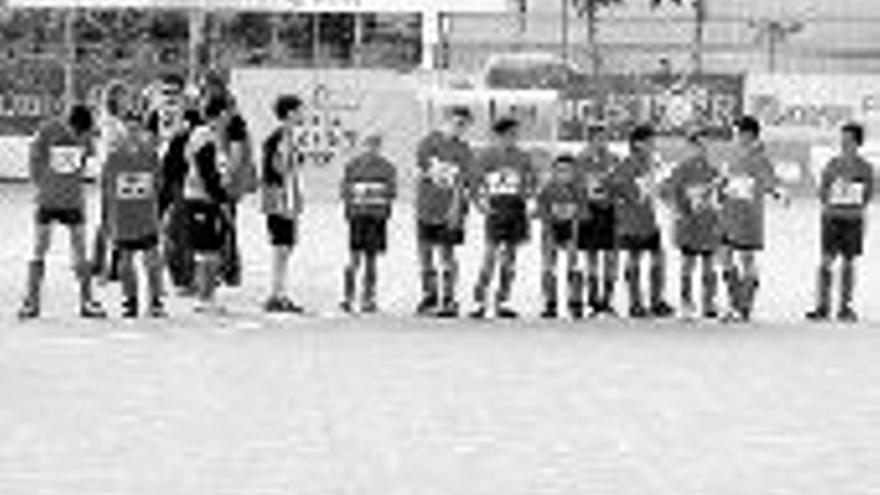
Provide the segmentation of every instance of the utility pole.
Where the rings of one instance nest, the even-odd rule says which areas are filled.
[[[65,107],[69,110],[75,102],[76,98],[76,82],[77,50],[76,29],[77,12],[77,8],[71,8],[64,11],[63,15],[64,31],[65,60],[64,67],[64,99]]]
[[[757,43],[765,47],[767,55],[767,68],[770,73],[775,73],[777,69],[777,62],[779,46],[786,42],[789,37],[802,31],[805,27],[802,22],[793,20],[770,19],[749,20],[749,26],[756,30],[756,34],[755,39]]]

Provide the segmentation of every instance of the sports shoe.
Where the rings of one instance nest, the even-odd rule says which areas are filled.
[[[706,319],[717,319],[719,316],[719,312],[717,308],[713,306],[709,306],[703,310],[703,317]]]
[[[376,302],[371,300],[362,302],[361,309],[363,313],[368,314],[373,314],[378,312],[379,310],[378,306]]]
[[[136,318],[138,315],[138,301],[135,299],[125,299],[122,304],[122,318]]]
[[[149,317],[158,319],[165,318],[169,315],[168,314],[161,299],[157,299],[152,301],[148,308],[147,313]]]
[[[473,319],[484,319],[486,316],[486,309],[485,305],[478,305],[474,310],[469,313],[469,317]]]
[[[650,312],[653,317],[660,318],[666,318],[674,315],[674,308],[670,305],[663,301],[655,303],[650,307]]]
[[[513,309],[502,306],[497,306],[496,313],[499,319],[515,319],[519,317],[519,314]]]
[[[38,318],[40,314],[40,309],[38,304],[33,301],[29,300],[25,300],[17,313],[18,318],[22,320],[33,319]]]
[[[640,305],[632,305],[629,310],[629,315],[631,318],[640,319],[648,318],[651,314],[644,306]]]
[[[80,315],[82,318],[93,319],[102,319],[108,317],[106,312],[101,305],[101,304],[96,301],[86,301],[81,304],[80,309]]]
[[[569,306],[569,312],[571,317],[576,320],[581,320],[584,316],[584,309],[583,304],[579,303],[570,303]]]
[[[545,319],[556,319],[558,316],[557,303],[546,303],[545,307],[540,316]]]
[[[434,314],[439,318],[444,318],[453,319],[459,317],[459,307],[457,302],[453,301],[446,301],[439,310]]]
[[[732,309],[726,312],[721,316],[720,321],[723,323],[733,324],[736,323],[744,322],[746,321],[742,313],[736,310]]]
[[[353,311],[353,305],[350,300],[345,300],[341,302],[340,302],[339,306],[342,311],[346,313],[352,313]]]
[[[828,320],[830,316],[828,308],[818,307],[808,312],[807,312],[805,316],[807,320],[814,321],[823,321]]]
[[[837,319],[843,322],[850,323],[854,323],[858,321],[858,316],[856,312],[852,308],[848,306],[844,306],[840,308],[837,314]]]
[[[291,300],[285,297],[280,297],[277,296],[271,297],[264,303],[264,311],[271,313],[302,313],[304,309],[297,305]]]
[[[437,298],[428,296],[422,299],[417,306],[416,313],[421,316],[432,315],[437,310],[438,302]]]

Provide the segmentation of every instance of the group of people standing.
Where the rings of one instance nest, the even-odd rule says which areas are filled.
[[[476,153],[466,139],[474,118],[467,107],[445,108],[442,125],[421,140],[416,151],[416,217],[421,295],[416,314],[450,319],[460,316],[458,247],[465,243],[467,218],[474,210],[484,216],[484,252],[469,317],[515,318],[519,314],[510,304],[519,248],[530,239],[534,219],[541,227],[543,318],[558,318],[564,308],[573,319],[614,314],[621,256],[631,318],[664,318],[677,312],[665,299],[666,259],[658,206],[663,201],[674,211],[673,242],[682,257],[679,312],[683,316],[748,321],[752,315],[760,279],[755,256],[765,245],[765,196],[788,200],[760,141],[760,124],[748,115],[736,122],[737,155],[725,168],[709,160],[706,134],[698,128],[687,134],[688,156],[665,176],[655,158],[655,131],[648,125],[635,126],[628,136],[629,152],[623,159],[610,151],[605,127],[597,122],[588,128],[588,141],[581,153],[555,156],[547,179],[540,175],[529,153],[518,144],[519,121],[507,116],[492,122],[492,143]],[[297,242],[303,205],[302,174],[307,162],[300,141],[305,113],[303,100],[292,94],[279,96],[273,106],[278,125],[262,142],[262,164],[255,166],[250,133],[222,81],[207,79],[195,101],[187,107],[182,79],[169,75],[159,84],[160,105],[135,105],[129,89],[120,81],[107,86],[96,120],[89,106],[74,105],[64,119],[53,119],[40,129],[31,145],[30,170],[36,193],[34,254],[30,262],[21,318],[39,317],[46,256],[54,222],[70,228],[82,317],[106,317],[106,313],[91,293],[93,277],[120,281],[123,317],[137,317],[141,310],[135,257],[140,253],[147,282],[147,315],[165,317],[165,270],[179,294],[196,296],[198,312],[223,313],[214,295],[220,282],[237,286],[242,278],[235,234],[236,204],[247,194],[259,191],[272,255],[270,289],[264,308],[268,312],[298,313],[304,310],[287,295],[288,264]],[[339,194],[348,224],[349,261],[343,270],[342,311],[377,312],[378,257],[387,250],[387,226],[398,190],[397,168],[382,154],[382,132],[363,132],[358,152],[344,164]],[[842,259],[841,295],[837,317],[850,322],[858,318],[852,306],[856,259],[862,252],[866,209],[873,195],[873,168],[857,152],[864,138],[861,125],[848,124],[841,129],[841,150],[822,173],[820,188],[822,207],[822,261],[818,277],[817,304],[807,317],[821,320],[831,316],[831,268],[837,257]],[[101,209],[91,260],[86,247],[83,181],[85,158],[94,153],[100,165]],[[565,258],[566,297],[559,297],[559,256]],[[728,292],[728,307],[723,313],[715,302],[722,280]],[[698,305],[692,280],[699,264],[702,291]],[[643,276],[644,257],[648,259],[647,277]]]

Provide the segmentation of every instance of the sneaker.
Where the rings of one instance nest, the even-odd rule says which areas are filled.
[[[102,319],[107,317],[107,314],[101,305],[101,304],[96,301],[88,301],[81,304],[80,309],[80,316],[84,318],[91,319]]]
[[[286,297],[270,297],[264,304],[264,311],[271,313],[301,313],[305,310]]]
[[[437,309],[438,301],[436,297],[430,297],[430,296],[422,299],[419,303],[416,310],[417,315],[426,316],[434,314]]]
[[[640,305],[632,305],[629,310],[629,317],[636,319],[643,319],[648,318],[651,314],[644,306]]]
[[[848,306],[844,306],[839,309],[837,316],[837,319],[843,322],[848,323],[854,323],[858,321],[858,316],[856,312],[852,308]]]
[[[473,319],[484,319],[486,316],[486,309],[485,305],[480,305],[469,313],[469,317]]]
[[[807,320],[814,321],[823,321],[828,320],[830,316],[828,308],[818,307],[808,312],[805,316]]]
[[[22,305],[17,314],[18,318],[22,320],[33,319],[38,318],[40,314],[40,309],[38,304],[33,301],[29,300],[25,300]]]
[[[653,317],[660,318],[666,318],[674,315],[674,308],[670,305],[663,301],[655,303],[650,307],[650,312]]]
[[[345,300],[341,302],[340,302],[339,306],[341,311],[345,313],[353,313],[353,305],[350,300]]]
[[[569,305],[569,312],[572,318],[576,320],[581,320],[584,316],[584,308],[582,304],[578,303],[573,303]]]
[[[379,308],[376,302],[371,300],[367,300],[362,302],[361,309],[363,313],[370,314],[379,313]]]
[[[453,301],[446,301],[442,306],[436,313],[436,317],[443,318],[453,319],[459,317],[459,307],[457,302]]]
[[[122,304],[122,318],[136,318],[138,315],[138,304],[137,300],[131,299],[125,299]]]
[[[717,308],[713,306],[709,306],[703,310],[703,317],[706,319],[717,319],[719,316],[719,312]]]
[[[731,309],[726,312],[721,316],[720,321],[723,323],[731,324],[743,322],[746,320],[739,311]]]
[[[540,316],[544,319],[556,319],[558,316],[557,304],[553,303],[548,303],[545,307]]]
[[[150,318],[154,318],[159,319],[169,317],[163,303],[160,299],[156,299],[150,304],[148,309],[147,314]]]
[[[496,310],[496,313],[499,319],[515,319],[519,317],[519,314],[515,310],[499,305]]]

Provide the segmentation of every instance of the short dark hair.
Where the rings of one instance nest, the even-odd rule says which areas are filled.
[[[213,95],[206,102],[204,110],[204,116],[208,119],[212,119],[219,116],[230,108],[229,101],[225,96]]]
[[[492,127],[492,131],[497,135],[504,135],[518,128],[519,126],[519,121],[512,117],[503,117],[497,120],[496,120]]]
[[[164,84],[171,85],[175,86],[183,90],[185,86],[185,79],[180,75],[176,73],[166,73],[160,77],[160,81]]]
[[[575,156],[570,153],[563,153],[559,155],[554,159],[554,164],[564,163],[573,164],[575,163]]]
[[[864,126],[859,123],[855,122],[848,122],[841,127],[841,132],[846,133],[851,135],[856,144],[860,146],[863,144],[865,135]]]
[[[472,122],[473,116],[471,109],[465,106],[458,105],[450,108],[449,111],[449,115],[452,117],[462,118]]]
[[[630,144],[632,144],[644,142],[655,137],[656,133],[654,129],[651,125],[645,124],[641,124],[643,125],[638,125],[632,129],[629,135],[629,140]]]
[[[90,109],[86,104],[78,103],[72,106],[68,112],[67,121],[68,125],[77,133],[81,134],[85,134],[89,132],[93,129],[94,119]]]
[[[282,120],[286,119],[289,113],[297,111],[301,109],[303,105],[303,101],[299,96],[290,94],[291,95],[281,95],[276,99],[274,107],[274,112],[277,119]]]
[[[761,126],[758,120],[752,116],[746,115],[737,120],[735,127],[742,133],[746,133],[750,134],[756,138],[760,136],[761,130]]]

